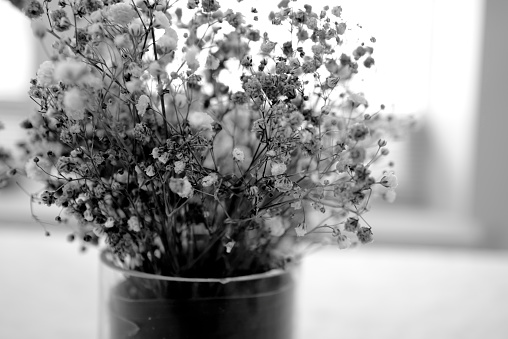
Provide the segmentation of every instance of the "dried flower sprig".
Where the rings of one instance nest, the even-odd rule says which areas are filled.
[[[157,0],[141,1],[60,0],[56,7],[48,1],[29,0],[23,11],[34,20],[34,33],[40,38],[55,38],[50,60],[42,64],[31,84],[30,95],[39,108],[25,124],[31,137],[25,146],[30,157],[26,167],[26,176],[46,182],[46,189],[37,197],[45,204],[58,206],[77,219],[80,226],[77,236],[89,242],[97,242],[101,237],[124,265],[144,272],[180,276],[221,277],[260,272],[284,264],[285,258],[278,256],[274,250],[285,238],[326,231],[336,238],[339,248],[347,248],[352,241],[372,242],[372,230],[363,218],[376,187],[387,200],[393,201],[396,178],[389,170],[377,180],[370,169],[389,153],[385,139],[398,121],[383,114],[383,107],[373,111],[364,96],[348,86],[357,73],[374,65],[374,37],[348,51],[348,25],[341,18],[341,6],[325,7],[316,13],[307,4],[300,10],[287,0],[281,2],[269,16],[273,28],[283,28],[283,41],[275,41],[273,34],[256,29],[257,10],[252,8],[253,22],[247,22],[247,15],[230,9],[223,10],[216,0],[189,0],[180,9],[178,1]],[[310,211],[325,215],[333,224],[310,224]],[[230,84],[222,80],[227,73],[235,74]],[[45,31],[40,28],[42,18],[48,23]]]

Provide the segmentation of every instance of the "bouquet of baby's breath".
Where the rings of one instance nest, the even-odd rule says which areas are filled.
[[[262,272],[283,265],[286,259],[278,247],[288,239],[295,241],[307,234],[326,231],[336,238],[339,248],[372,241],[372,230],[363,217],[373,193],[393,201],[396,178],[391,170],[372,175],[370,168],[388,154],[384,135],[394,129],[394,118],[382,115],[383,105],[372,110],[363,94],[352,91],[350,85],[358,72],[372,71],[374,37],[363,41],[347,39],[352,30],[341,17],[341,6],[314,11],[308,4],[300,8],[294,1],[283,0],[267,15],[271,26],[261,26],[258,10],[249,5],[249,12],[222,8],[216,0],[169,1],[165,0],[73,0],[47,1],[29,0],[22,9],[31,20],[34,33],[43,40],[53,39],[50,59],[41,65],[28,93],[39,109],[24,124],[30,134],[25,146],[29,158],[25,169],[28,177],[45,182],[45,189],[35,197],[47,206],[57,206],[77,219],[80,228],[73,236],[95,244],[101,239],[123,265],[134,270],[171,276],[200,277],[223,277]],[[276,29],[282,32],[276,42]]]

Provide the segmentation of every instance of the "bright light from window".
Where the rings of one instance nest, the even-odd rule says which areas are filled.
[[[428,109],[429,101],[432,25],[432,11],[433,1],[425,0],[343,0],[339,1],[319,0],[307,1],[301,0],[296,2],[290,2],[290,6],[301,8],[307,3],[313,6],[313,11],[319,13],[325,5],[332,7],[338,5],[342,7],[342,17],[353,32],[345,35],[349,39],[358,37],[358,43],[364,42],[375,49],[374,56],[376,63],[375,67],[362,75],[364,80],[358,89],[365,93],[371,104],[385,104],[390,112],[417,115]],[[267,18],[270,11],[276,11],[278,1],[271,2],[269,6],[264,3],[246,0],[240,3],[235,0],[220,1],[223,9],[230,7],[241,10],[242,14],[251,21],[255,14],[259,17],[259,27],[267,31],[271,41],[284,41],[284,31],[268,22]],[[357,46],[349,45],[344,47],[348,54]],[[376,37],[377,43],[370,43],[370,37]],[[250,13],[253,7],[257,8],[258,14]],[[356,27],[357,23],[362,29]]]
[[[0,1],[0,20],[2,27],[0,31],[0,41],[2,45],[2,52],[0,58],[0,101],[23,101],[27,100],[27,94],[29,87],[29,81],[34,75],[34,66],[35,62],[34,47],[36,42],[32,36],[29,19],[24,16],[19,10],[6,1]]]

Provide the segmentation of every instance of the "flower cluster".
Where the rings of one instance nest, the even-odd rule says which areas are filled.
[[[372,109],[363,95],[352,90],[348,83],[360,72],[373,67],[374,38],[349,44],[346,35],[352,31],[341,17],[341,6],[326,7],[316,12],[307,4],[301,10],[292,2],[285,0],[267,17],[271,23],[270,33],[260,31],[255,24],[259,19],[255,7],[249,14],[222,8],[217,0],[188,0],[183,3],[160,0],[111,1],[107,0],[61,0],[56,5],[47,0],[30,0],[24,8],[26,15],[34,20],[34,31],[37,37],[54,39],[51,58],[40,66],[28,92],[39,108],[26,122],[29,138],[25,145],[29,156],[26,167],[26,176],[45,182],[46,188],[36,197],[45,204],[57,206],[77,219],[80,227],[74,236],[91,243],[102,239],[123,264],[133,269],[165,275],[220,277],[260,272],[285,264],[276,248],[287,238],[296,238],[319,231],[328,231],[342,249],[354,242],[368,243],[373,240],[371,228],[364,219],[372,195],[379,194],[392,202],[395,197],[396,177],[390,168],[376,177],[371,167],[382,162],[388,152],[384,138],[394,129],[395,119],[382,113],[384,107]],[[271,28],[284,32],[277,42]],[[42,19],[47,20],[47,30],[40,30]],[[316,215],[323,215],[325,221],[314,223]]]

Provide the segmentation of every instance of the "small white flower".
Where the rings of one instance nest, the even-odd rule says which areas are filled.
[[[54,76],[54,71],[55,67],[52,61],[44,61],[39,67],[39,68],[36,74],[36,78],[39,85],[44,86],[49,86],[55,83]]]
[[[254,197],[259,195],[259,188],[256,186],[251,186],[248,191],[250,196],[253,196]]]
[[[358,105],[360,105],[362,104],[366,106],[368,105],[368,103],[364,96],[361,94],[352,93],[348,95],[350,100]]]
[[[229,242],[225,244],[226,252],[229,253],[231,252],[235,244],[235,242],[233,241],[229,241]]]
[[[296,210],[298,210],[302,208],[301,200],[298,200],[290,204],[290,208],[291,207]]]
[[[136,108],[138,112],[138,115],[142,117],[145,113],[150,103],[150,100],[148,96],[143,94],[138,99],[138,101],[136,105]]]
[[[190,126],[195,129],[200,130],[212,130],[213,126],[212,125],[214,122],[213,118],[208,114],[203,112],[191,112],[188,117],[188,121]]]
[[[109,6],[108,16],[112,22],[122,25],[126,25],[132,21],[133,19],[137,17],[137,13],[132,8],[130,4],[124,3],[117,3]]]
[[[105,228],[110,228],[114,227],[115,223],[115,221],[112,217],[108,217],[104,225]]]
[[[128,32],[135,37],[137,37],[141,36],[144,31],[143,25],[141,21],[139,20],[133,20],[128,26]]]
[[[275,217],[269,218],[265,220],[265,226],[267,226],[270,231],[270,234],[273,236],[278,237],[282,236],[285,232],[285,227],[283,221],[284,220],[280,217],[279,216]]]
[[[94,220],[94,217],[91,211],[87,209],[83,214],[83,216],[85,220],[90,222]]]
[[[166,29],[170,28],[170,23],[168,18],[164,13],[159,11],[156,11],[153,13],[154,17],[154,27],[157,28],[161,28]]]
[[[339,17],[341,16],[342,9],[341,6],[334,6],[331,11],[331,12],[334,16]]]
[[[65,112],[67,116],[71,119],[78,121],[79,120],[83,120],[85,117],[85,101],[81,92],[78,88],[72,88],[64,93],[63,102],[65,108]]]
[[[166,164],[169,159],[170,155],[169,152],[164,152],[158,159],[161,163]]]
[[[129,35],[125,34],[120,34],[116,36],[115,35],[114,42],[115,46],[119,48],[127,48],[131,46],[131,43]]]
[[[272,175],[276,176],[285,173],[285,172],[287,168],[285,164],[283,163],[273,163],[271,167],[271,171]]]
[[[71,125],[69,128],[69,132],[73,134],[77,134],[81,132],[81,127],[80,125],[76,123],[76,124]]]
[[[350,247],[351,246],[351,242],[349,238],[345,235],[343,234],[339,234],[337,238],[337,241],[339,249],[346,249]]]
[[[203,187],[209,187],[216,183],[218,179],[218,177],[216,173],[210,173],[210,174],[204,177],[203,176],[202,183]]]
[[[177,194],[181,197],[184,198],[188,198],[192,197],[194,191],[192,186],[187,177],[182,178],[170,178],[170,181],[169,186],[171,191]]]
[[[154,159],[158,159],[161,155],[160,151],[158,147],[157,147],[153,148],[153,149],[151,154]]]
[[[89,71],[85,63],[73,59],[69,59],[58,63],[55,67],[54,72],[54,76],[55,80],[61,81],[67,84],[77,84],[83,77],[89,73]]]
[[[177,33],[174,29],[170,28],[169,28],[165,30],[165,34],[158,39],[157,41],[157,45],[166,52],[168,52],[172,50],[175,50],[178,46],[178,37]]]
[[[198,56],[200,51],[198,47],[194,45],[187,50],[187,51],[185,55],[185,59],[189,68],[190,69],[194,71],[198,68],[199,68],[199,61],[197,60],[197,56]]]
[[[396,188],[398,185],[397,177],[395,176],[393,172],[389,172],[389,173],[382,177],[380,181],[380,184],[388,188]]]
[[[155,174],[155,170],[153,166],[154,165],[152,165],[148,166],[145,170],[146,175],[150,176],[148,177],[153,177]]]
[[[295,226],[295,230],[297,237],[301,237],[305,236],[307,232],[306,228],[306,224],[304,223],[300,223],[296,228]]]
[[[214,70],[218,68],[220,62],[219,59],[214,56],[210,54],[207,57],[205,65],[205,68],[212,70]]]
[[[128,221],[128,229],[131,231],[135,232],[139,232],[140,230],[140,224],[139,220],[137,216],[131,216]]]
[[[104,236],[105,232],[102,226],[96,225],[98,226],[94,226],[93,230],[92,230],[94,234],[98,237]]]
[[[267,40],[262,43],[260,48],[263,55],[264,54],[269,54],[275,48],[276,42],[272,42],[268,40]]]
[[[245,156],[243,151],[238,148],[234,148],[232,152],[233,158],[235,161],[242,162],[245,160]]]
[[[181,161],[176,161],[174,164],[174,169],[176,174],[180,174],[180,173],[184,172],[185,168],[185,162]]]

